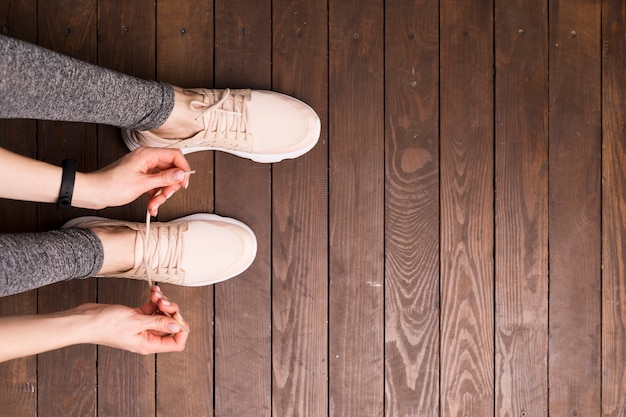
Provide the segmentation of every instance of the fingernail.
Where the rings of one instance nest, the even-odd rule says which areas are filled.
[[[174,323],[169,323],[167,327],[169,332],[173,333],[177,333],[180,332],[180,327],[178,324]]]
[[[165,198],[168,199],[175,193],[173,191],[169,191],[171,192],[167,192],[169,193],[165,195]]]
[[[152,208],[152,213],[150,214],[154,217],[156,217],[158,214],[158,209],[160,205],[158,204],[154,204],[156,205]]]
[[[185,176],[184,172],[180,170],[176,170],[173,174],[173,179],[176,181],[180,181],[184,179],[185,177]]]
[[[155,291],[155,295],[158,299],[162,299],[163,298],[163,294],[161,292],[157,291]]]
[[[171,303],[166,299],[162,299],[162,303],[165,305],[170,305]]]

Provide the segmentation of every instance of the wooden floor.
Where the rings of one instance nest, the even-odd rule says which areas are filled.
[[[78,346],[0,365],[0,416],[109,416],[301,416],[512,417],[626,416],[626,105],[626,2],[615,0],[0,0],[0,28],[5,33],[120,71],[186,86],[247,87],[277,90],[298,97],[317,109],[324,129],[318,146],[303,158],[266,166],[223,154],[192,154],[189,159],[199,175],[160,210],[160,221],[203,210],[237,218],[252,226],[259,240],[258,258],[243,276],[208,288],[163,288],[193,327],[186,352],[144,357],[104,347]],[[56,164],[68,156],[79,160],[82,171],[104,166],[126,152],[117,129],[105,126],[27,121],[1,121],[0,146]],[[0,300],[0,315],[52,312],[90,301],[138,305],[147,299],[146,283],[93,278],[60,284]],[[88,211],[59,214],[53,206],[1,201],[0,232],[47,230]],[[125,207],[101,211],[101,215],[142,221],[145,199]]]

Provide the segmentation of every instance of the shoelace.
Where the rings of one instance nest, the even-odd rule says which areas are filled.
[[[153,286],[153,271],[157,276],[161,276],[165,273],[178,273],[178,270],[182,255],[182,225],[177,227],[175,242],[172,236],[174,226],[159,226],[157,229],[157,243],[154,249],[151,245],[151,223],[149,210],[146,213],[146,223],[145,232],[142,233],[141,228],[138,232],[143,239],[144,249],[142,267],[145,268],[147,280],[150,288]],[[160,259],[159,242],[161,239],[169,239],[168,245],[168,249],[164,257]],[[156,271],[153,270],[153,264],[156,264]]]
[[[150,290],[153,286],[150,269],[150,258],[148,254],[150,249],[149,236],[150,238],[150,227],[151,215],[148,209],[146,212],[146,228],[144,242],[143,265],[146,269],[146,274]]]
[[[191,90],[190,91],[196,92],[202,94],[210,100],[217,100],[213,103],[207,103],[197,100],[193,100],[190,105],[193,111],[203,110],[195,119],[205,116],[208,112],[208,116],[205,121],[205,133],[204,138],[217,139],[234,139],[243,140],[250,134],[247,132],[248,122],[247,103],[251,98],[251,90],[234,90],[226,89],[222,91],[221,98],[217,99],[219,92],[213,89],[213,94]]]
[[[146,211],[146,226],[144,240],[144,244],[143,265],[146,269],[146,274],[150,290],[151,291],[153,286],[151,270],[152,260],[155,255],[151,254],[150,237],[150,224],[151,218],[149,210]],[[181,239],[182,234],[180,230],[177,232],[176,253],[175,259],[170,257],[170,261],[175,260],[176,268],[180,262],[180,258],[182,254],[181,249],[182,248]],[[185,325],[178,314],[174,314],[174,316],[162,310],[162,314],[168,317],[173,318],[177,321],[182,330],[188,333],[190,331]],[[158,246],[158,239],[157,241],[157,248]]]

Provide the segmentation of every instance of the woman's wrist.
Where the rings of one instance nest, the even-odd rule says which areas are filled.
[[[93,173],[87,173],[77,172],[75,180],[73,197],[71,203],[73,207],[98,210],[96,209],[102,209],[107,206],[101,202],[101,197],[98,193],[99,187],[95,184],[96,180]]]

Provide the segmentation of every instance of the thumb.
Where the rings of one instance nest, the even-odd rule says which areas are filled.
[[[169,333],[173,334],[181,332],[181,326],[174,320],[166,316],[160,315],[149,316],[153,319],[149,330],[152,330],[163,333]]]
[[[179,183],[185,179],[185,175],[183,171],[177,168],[166,170],[150,175],[151,187],[152,189],[161,188],[174,184]]]

